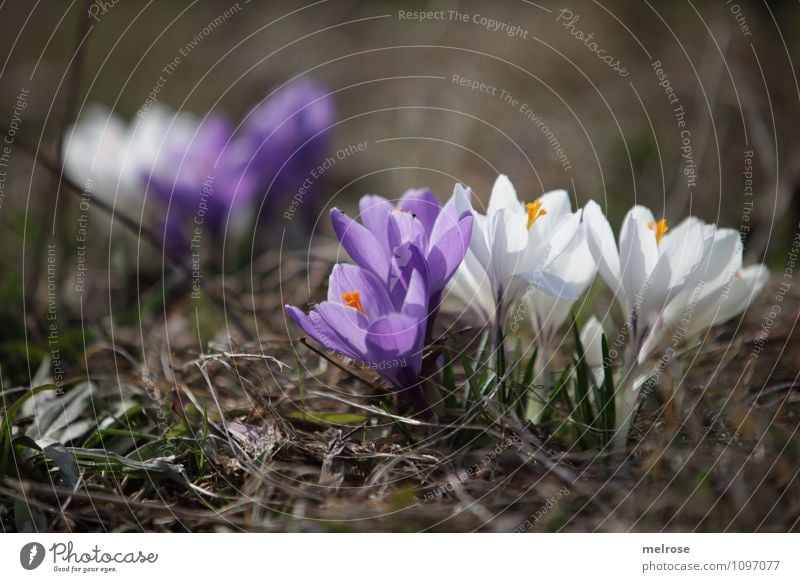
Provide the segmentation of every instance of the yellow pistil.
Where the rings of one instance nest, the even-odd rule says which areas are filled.
[[[395,209],[396,212],[404,213],[413,215],[414,214],[410,211],[404,210],[402,207],[398,206]]]
[[[647,225],[649,229],[655,231],[655,235],[657,244],[659,244],[664,235],[667,233],[668,229],[666,219],[662,218],[656,222],[651,222]]]
[[[361,302],[360,297],[360,292],[356,290],[348,292],[341,295],[341,297],[344,302],[346,306],[353,308],[360,312],[360,313],[365,314],[365,310]]]
[[[527,221],[527,229],[530,230],[530,229],[538,218],[547,214],[547,211],[541,207],[543,203],[539,200],[537,200],[532,203],[528,203],[524,206],[526,207],[528,220]]]

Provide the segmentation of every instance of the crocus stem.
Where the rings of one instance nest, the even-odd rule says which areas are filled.
[[[440,307],[441,299],[441,292],[438,292],[431,295],[429,299],[428,308],[428,316],[426,326],[426,335],[425,344],[430,345],[433,341],[433,331],[436,318],[437,318]]]
[[[417,384],[408,388],[404,393],[414,407],[420,414],[423,419],[430,420],[433,416],[433,412],[425,395],[423,386],[421,384]]]
[[[632,349],[631,346],[637,347],[639,343],[635,337],[625,353],[625,362],[615,396],[615,431],[611,441],[613,449],[618,452],[624,452],[629,434],[637,411],[640,392],[636,384],[639,376],[639,367],[637,363],[638,349]]]
[[[534,376],[532,385],[529,388],[526,413],[526,419],[535,425],[540,423],[546,406],[549,393],[552,388],[550,368],[549,364],[550,356],[548,348],[548,342],[542,341],[538,347],[537,360],[539,361],[534,364],[538,370]]]
[[[502,403],[507,406],[506,383],[504,380],[506,370],[503,332],[502,327],[505,313],[502,300],[502,292],[499,291],[496,303],[493,339],[494,352],[496,357],[496,374],[501,383],[498,393],[500,394]]]
[[[634,390],[633,381],[626,381],[617,396],[615,404],[616,417],[615,420],[615,431],[612,440],[613,449],[618,452],[624,452],[626,447],[627,440],[635,417],[638,402],[639,390]]]

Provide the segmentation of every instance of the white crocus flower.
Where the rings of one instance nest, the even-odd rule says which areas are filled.
[[[120,204],[129,208],[127,203],[132,196],[141,199],[141,178],[138,174],[140,168],[134,159],[129,158],[127,154],[130,143],[129,125],[114,113],[102,106],[93,105],[88,107],[76,123],[67,130],[62,155],[65,173],[75,183],[91,193],[99,193],[109,201],[113,201],[118,192]]]
[[[581,224],[576,235],[559,256],[548,266],[548,272],[563,280],[577,296],[582,295],[593,280],[597,270],[597,265],[587,244],[585,224]],[[530,320],[533,329],[540,341],[540,345],[552,346],[556,339],[556,334],[566,321],[575,302],[574,300],[558,298],[544,293],[532,293],[528,304]],[[567,198],[566,212],[570,213],[569,202]],[[527,295],[522,298],[527,302]]]
[[[616,386],[616,447],[623,447],[638,404],[642,387],[650,377],[659,378],[663,367],[675,365],[676,349],[687,339],[714,325],[725,322],[743,311],[766,284],[769,274],[763,264],[742,269],[742,244],[736,231],[705,224],[691,216],[671,230],[663,219],[657,221],[645,207],[636,206],[625,216],[617,248],[607,221],[596,203],[590,202],[584,212],[590,249],[597,260],[600,273],[615,295],[625,314],[629,332],[625,362]],[[659,347],[664,352],[657,359],[653,356]]]
[[[617,247],[610,225],[596,202],[590,201],[584,209],[588,243],[602,277],[615,294],[617,300],[622,308],[631,332],[634,349],[638,349],[642,339],[655,325],[661,312],[670,301],[683,290],[703,257],[704,249],[704,228],[702,222],[692,216],[670,230],[664,218],[656,220],[650,210],[642,206],[634,206],[627,214],[623,222]]]
[[[646,340],[639,355],[639,362],[643,363],[658,347],[676,347],[713,326],[721,324],[744,312],[752,301],[763,289],[769,278],[769,270],[761,264],[744,267],[742,259],[743,247],[739,233],[732,229],[718,229],[713,225],[706,225],[704,229],[705,238],[704,256],[684,289],[666,306]]]
[[[474,220],[470,249],[450,285],[450,291],[488,320],[494,320],[497,326],[502,324],[509,305],[528,291],[539,290],[550,295],[573,301],[577,296],[567,283],[550,271],[551,266],[578,234],[581,213],[571,213],[568,194],[564,190],[551,192],[530,203],[521,203],[509,179],[501,174],[494,184],[486,216],[473,210]]]
[[[592,373],[595,382],[598,386],[602,384],[604,376],[603,363],[602,338],[604,331],[602,325],[596,316],[592,315],[589,320],[585,323],[580,333],[580,341],[583,348],[585,361]]]
[[[78,120],[67,129],[62,155],[65,173],[74,182],[93,195],[99,195],[133,217],[140,215],[144,201],[144,192],[148,175],[159,167],[159,152],[163,152],[170,144],[191,137],[197,123],[187,114],[176,114],[166,107],[156,104],[144,114],[127,123],[115,113],[101,105],[93,104],[86,108]]]

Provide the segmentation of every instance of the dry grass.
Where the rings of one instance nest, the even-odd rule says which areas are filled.
[[[366,370],[349,368],[287,338],[283,320],[274,316],[283,301],[266,276],[246,296],[227,289],[232,305],[254,305],[260,340],[246,341],[234,331],[212,338],[204,355],[193,350],[192,330],[201,318],[198,306],[180,299],[162,314],[149,314],[141,325],[118,329],[114,345],[101,338],[86,347],[87,365],[59,398],[45,391],[28,402],[14,421],[15,435],[58,438],[77,456],[81,479],[71,488],[49,455],[18,445],[14,447],[18,478],[6,477],[0,486],[0,521],[4,530],[111,531],[517,531],[795,531],[800,520],[798,406],[792,326],[799,302],[792,296],[762,355],[750,359],[763,305],[754,306],[733,340],[730,327],[720,330],[698,350],[683,355],[687,376],[674,379],[674,394],[664,385],[645,403],[625,459],[602,451],[581,451],[544,428],[530,428],[486,401],[478,412],[445,407],[432,422],[395,412],[403,404]],[[290,275],[281,289],[298,289],[297,280],[319,280],[330,264],[322,257],[306,267],[303,257],[281,257],[283,273]],[[132,356],[142,329],[148,330],[147,351],[141,360]],[[457,386],[465,381],[463,369],[456,368]],[[278,256],[261,258],[277,266]]]

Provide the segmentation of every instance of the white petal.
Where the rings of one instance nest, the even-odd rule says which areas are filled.
[[[484,320],[491,320],[495,310],[495,302],[489,276],[483,266],[472,252],[467,252],[466,256],[448,285],[448,289],[458,299],[473,310]]]
[[[578,296],[583,294],[595,276],[597,267],[586,241],[585,225],[582,225],[578,234],[556,260],[548,266],[547,271],[564,280]],[[535,331],[550,336],[561,327],[568,317],[574,302],[561,300],[543,293],[536,293],[531,298],[531,321]]]
[[[557,217],[571,213],[571,201],[568,192],[562,188],[544,193],[539,199],[542,203],[542,207],[548,212],[546,216]]]
[[[585,360],[588,366],[592,368],[603,367],[603,362],[602,343],[603,327],[599,320],[593,315],[584,325],[580,333],[580,341],[584,351]]]
[[[490,217],[490,234],[492,254],[491,260],[494,270],[496,288],[503,289],[509,285],[512,277],[524,268],[523,260],[528,238],[528,234],[524,218],[510,209],[505,208],[497,211],[497,213]]]
[[[644,299],[651,291],[649,281],[659,257],[655,236],[653,231],[649,229],[644,219],[637,217],[631,210],[624,221],[620,237],[620,262],[622,270],[621,277],[626,296],[631,303],[628,307],[633,308],[638,304],[640,309]]]
[[[597,265],[598,269],[606,284],[615,294],[625,309],[628,304],[628,300],[621,285],[620,261],[619,254],[611,227],[602,211],[597,203],[589,200],[583,211],[583,221],[586,227],[586,238],[588,246]]]
[[[740,314],[748,308],[751,303],[761,292],[769,280],[770,274],[768,269],[762,264],[757,264],[742,269],[734,279],[728,294],[723,301],[714,323],[720,324]]]
[[[520,212],[522,207],[512,183],[506,175],[502,174],[497,177],[492,190],[488,207],[487,216],[491,218],[501,209],[511,209],[515,212]]]
[[[562,279],[546,271],[534,271],[532,272],[518,273],[515,277],[516,282],[520,282],[526,284],[528,289],[534,292],[538,290],[550,295],[556,298],[567,301],[575,301],[578,297],[574,290]]]

